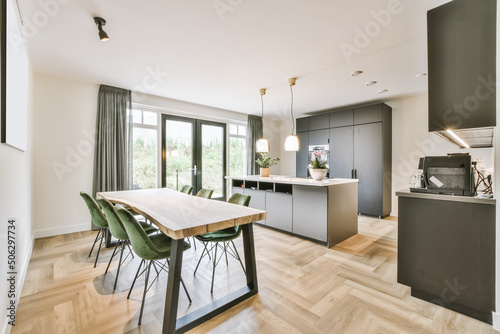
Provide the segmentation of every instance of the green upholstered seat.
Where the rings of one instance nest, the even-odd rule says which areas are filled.
[[[210,199],[214,191],[215,190],[202,188],[196,195],[197,197],[201,197],[203,198]]]
[[[90,257],[97,242],[99,239],[99,246],[94,264],[94,268],[95,268],[99,257],[100,251],[103,245],[103,241],[105,242],[108,233],[108,223],[105,215],[95,200],[87,193],[83,191],[79,193],[84,200],[89,210],[93,224],[98,227],[98,232],[95,239],[91,249],[89,253],[89,257]]]
[[[226,262],[228,265],[227,254],[231,255],[239,261],[244,272],[245,270],[243,264],[233,241],[241,235],[241,230],[240,226],[236,226],[195,236],[196,239],[204,243],[204,249],[196,267],[194,273],[195,275],[203,256],[209,255],[209,251],[213,251],[213,266],[211,288],[211,292],[213,292],[215,269],[221,257],[225,254],[226,256]],[[237,193],[235,193],[229,198],[228,203],[239,205],[248,206],[250,202],[251,196]],[[217,258],[217,249],[219,248],[223,251],[218,260]],[[209,250],[208,243],[216,243]],[[223,243],[223,246],[219,246],[219,243]]]
[[[134,285],[138,277],[143,264],[145,264],[145,268],[142,272],[146,272],[144,289],[138,325],[141,325],[143,311],[145,299],[148,288],[148,282],[152,264],[157,272],[157,278],[161,271],[168,267],[168,262],[164,265],[159,263],[157,268],[156,261],[166,259],[170,257],[172,239],[162,233],[156,235],[148,236],[141,224],[135,218],[129,211],[122,207],[116,206],[116,212],[124,226],[129,237],[134,251],[142,260],[134,279],[127,298],[129,298]],[[191,304],[191,299],[187,290],[181,277],[181,282]],[[190,245],[184,241],[184,250],[190,249]]]
[[[118,277],[119,275],[122,262],[123,255],[125,247],[128,247],[130,252],[127,257],[131,254],[133,255],[129,245],[129,237],[125,228],[119,217],[116,212],[116,208],[121,208],[125,210],[123,206],[119,205],[113,206],[113,204],[106,199],[99,196],[96,199],[101,206],[106,216],[111,234],[118,240],[112,255],[108,263],[105,273],[106,274],[115,255],[118,254],[117,251],[118,247],[121,247],[120,252],[120,257],[116,276],[113,291],[116,289]],[[139,223],[144,228],[145,233],[149,234],[154,233],[159,231],[157,228],[144,222]]]
[[[193,186],[188,185],[184,185],[181,189],[180,192],[190,195],[191,194],[193,190]]]

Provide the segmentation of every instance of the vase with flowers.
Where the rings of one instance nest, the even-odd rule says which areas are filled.
[[[260,176],[263,177],[269,177],[270,169],[271,166],[277,165],[277,162],[281,159],[277,158],[273,158],[269,157],[267,153],[261,153],[259,158],[255,161],[260,167]]]
[[[313,179],[317,181],[321,181],[325,176],[328,170],[327,161],[327,154],[325,151],[321,150],[315,150],[315,151],[311,153],[311,158],[309,166],[309,170],[311,175]]]

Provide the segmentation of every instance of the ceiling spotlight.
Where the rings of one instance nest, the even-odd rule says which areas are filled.
[[[352,77],[355,77],[360,75],[364,72],[359,70],[357,71],[355,71],[350,74]]]
[[[102,28],[106,23],[106,22],[103,18],[99,17],[94,17],[94,21],[98,28],[98,33],[100,40],[104,42],[109,40],[109,38],[107,34]]]
[[[377,84],[377,81],[369,81],[364,84],[367,86],[371,86]]]
[[[416,74],[415,77],[418,78],[427,76],[427,74],[425,73],[418,73],[420,74]]]
[[[386,89],[381,89],[383,90],[379,90],[378,93],[380,94],[388,92],[388,90]]]

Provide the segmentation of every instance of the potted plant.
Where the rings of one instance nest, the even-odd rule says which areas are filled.
[[[277,158],[272,159],[274,158],[269,157],[267,153],[261,153],[259,158],[255,161],[260,167],[260,176],[263,177],[269,177],[270,167],[276,165],[279,160],[281,159]]]
[[[312,160],[310,161],[309,170],[311,175],[313,179],[317,181],[321,181],[325,176],[328,170],[328,168],[326,164],[326,152],[321,150],[316,150],[318,151],[314,151],[311,155]]]

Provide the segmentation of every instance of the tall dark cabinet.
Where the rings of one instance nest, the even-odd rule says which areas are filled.
[[[299,134],[301,141],[301,149],[297,154],[297,177],[306,177],[308,168],[303,165],[308,162],[308,147],[302,144],[302,139],[307,140],[309,145],[329,143],[330,151],[330,178],[355,178],[359,180],[358,193],[358,207],[359,213],[381,217],[389,216],[391,209],[392,119],[391,108],[384,104],[376,104],[332,111],[327,113],[297,120],[301,125],[302,130]],[[329,130],[318,130],[319,125],[325,127],[325,123],[329,126]],[[325,122],[325,115],[329,115],[329,122]],[[315,130],[310,129],[311,124],[315,126]],[[307,123],[309,131],[305,131]]]

